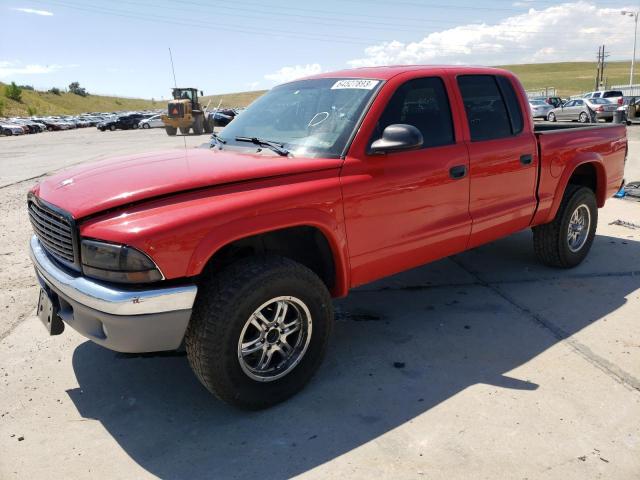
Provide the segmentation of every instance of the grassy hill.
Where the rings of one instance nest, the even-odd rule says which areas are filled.
[[[563,62],[561,63],[515,65],[507,65],[502,67],[515,73],[527,89],[537,89],[547,87],[555,87],[561,96],[568,96],[594,90],[597,62]],[[627,84],[629,80],[630,62],[609,62],[605,69],[607,85],[622,85]]]
[[[62,93],[58,95],[38,91],[22,90],[22,102],[16,102],[4,96],[5,84],[0,83],[0,99],[4,104],[4,116],[27,116],[29,108],[35,109],[35,115],[77,114],[87,112],[107,112],[124,110],[153,109],[162,107],[165,102],[139,99],[133,99],[107,96],[91,95],[84,97],[70,93]]]
[[[30,106],[38,115],[59,114],[75,114],[83,112],[129,110],[164,108],[165,104],[162,100],[154,102],[150,100],[91,95],[84,97],[68,93],[58,95],[42,92],[23,90],[22,102],[18,103],[4,97],[4,84],[0,83],[0,98],[4,103],[4,115],[27,115]],[[527,90],[554,86],[563,97],[593,90],[596,67],[596,62],[563,62],[558,63],[515,65],[506,65],[501,67],[509,70],[518,75]],[[209,108],[222,107],[244,107],[266,92],[264,90],[217,95],[203,96],[204,105],[210,100]],[[630,62],[609,62],[605,72],[608,85],[628,83]]]

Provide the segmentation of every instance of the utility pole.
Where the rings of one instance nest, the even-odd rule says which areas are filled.
[[[597,57],[597,70],[595,79],[595,83],[594,90],[598,90],[600,79],[601,70],[602,62],[602,46],[599,46]]]
[[[630,76],[629,85],[632,86],[633,84],[634,71],[636,51],[637,30],[638,24],[638,19],[640,11],[621,11],[621,14],[625,16],[633,17],[635,22],[634,31],[634,36],[633,51],[630,70]]]
[[[599,90],[604,83],[605,75],[604,76],[606,63],[604,59],[610,55],[605,51],[605,45],[599,46],[598,55],[598,61],[596,78],[595,85],[595,90]]]

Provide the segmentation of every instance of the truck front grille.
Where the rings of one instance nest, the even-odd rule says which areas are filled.
[[[40,202],[35,199],[30,199],[28,203],[28,210],[30,219],[34,232],[45,249],[56,258],[67,264],[76,265],[76,255],[74,237],[74,227],[70,221],[65,216]]]

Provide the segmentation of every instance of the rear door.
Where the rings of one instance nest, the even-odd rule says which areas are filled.
[[[475,246],[525,228],[529,225],[537,204],[536,187],[538,163],[537,142],[529,127],[525,128],[525,107],[509,78],[501,75],[460,75],[457,79],[466,115],[469,131],[468,149],[470,156],[470,212],[472,220],[472,228],[469,247]]]

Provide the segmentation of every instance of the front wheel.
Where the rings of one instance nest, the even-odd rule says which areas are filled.
[[[145,124],[142,124],[142,128],[145,129],[149,129],[150,127],[151,126],[147,123],[143,123]]]
[[[169,126],[165,126],[165,130],[168,135],[171,136],[175,136],[177,133],[177,128],[175,127]]]
[[[597,225],[598,213],[595,193],[589,188],[569,184],[558,211],[553,221],[533,228],[534,249],[537,257],[541,262],[549,266],[564,268],[573,268],[582,262],[588,253],[594,240]]]
[[[551,111],[548,115],[548,116],[547,120],[551,122],[556,122],[556,115],[552,112]]]
[[[109,128],[110,131],[114,131],[116,130],[116,126],[114,125],[110,125]]]
[[[588,123],[589,121],[589,117],[586,112],[581,112],[578,119],[580,123]]]
[[[185,344],[190,365],[198,378],[207,389],[223,401],[242,408],[253,409],[265,408],[285,400],[300,390],[311,378],[321,363],[332,327],[333,317],[331,298],[324,283],[308,268],[291,260],[280,257],[253,257],[236,262],[220,272],[206,276],[199,290],[185,338]]]

